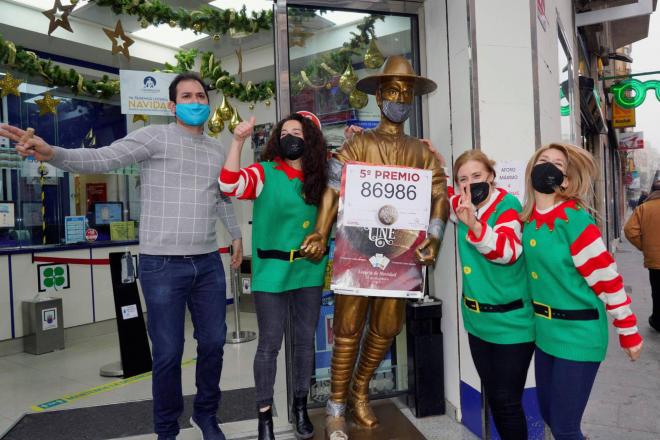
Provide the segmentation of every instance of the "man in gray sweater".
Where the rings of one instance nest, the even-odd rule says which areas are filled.
[[[196,74],[186,73],[177,76],[170,85],[168,107],[176,117],[176,122],[168,125],[153,125],[135,131],[105,147],[96,149],[67,149],[49,145],[36,135],[23,143],[19,142],[26,132],[6,124],[0,125],[0,135],[18,142],[16,149],[22,157],[30,156],[67,171],[81,173],[101,173],[139,162],[141,179],[140,252],[139,277],[147,307],[149,335],[152,343],[153,371],[154,426],[159,440],[174,440],[179,432],[178,418],[183,410],[181,382],[181,363],[184,344],[184,324],[186,303],[190,310],[197,342],[196,395],[191,423],[202,431],[204,440],[217,440],[225,438],[218,426],[216,417],[220,396],[219,384],[226,330],[225,317],[225,277],[216,242],[216,221],[219,216],[232,237],[232,267],[239,267],[242,256],[241,233],[230,201],[221,195],[217,181],[227,150],[217,141],[204,134],[203,126],[209,116],[209,100],[206,86]]]

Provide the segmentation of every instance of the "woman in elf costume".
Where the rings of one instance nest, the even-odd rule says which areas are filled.
[[[613,318],[621,346],[633,362],[640,356],[643,341],[637,330],[636,320],[612,255],[607,251],[600,233],[591,214],[588,201],[592,195],[592,181],[598,171],[592,155],[584,149],[572,145],[556,143],[546,146],[536,151],[528,163],[526,171],[526,201],[522,216],[524,221],[523,242],[528,277],[535,315],[536,340],[535,367],[538,400],[542,416],[557,440],[583,439],[580,424],[600,362],[604,360],[608,344],[607,311]]]
[[[504,440],[527,440],[527,424],[521,401],[528,368],[534,349],[533,312],[522,258],[521,234],[522,226],[519,216],[521,205],[517,198],[494,186],[495,172],[493,162],[480,150],[470,150],[459,156],[454,165],[454,177],[458,193],[450,197],[451,219],[457,223],[459,250],[463,274],[462,312],[465,328],[468,333],[471,354],[482,383],[500,437]]]
[[[320,128],[310,120],[298,114],[293,114],[276,124],[262,156],[262,161],[240,169],[240,154],[244,142],[252,133],[254,118],[237,126],[227,158],[219,179],[222,191],[226,194],[254,200],[252,231],[252,281],[259,331],[258,346],[254,361],[254,372],[257,397],[259,440],[271,440],[275,438],[273,432],[272,409],[277,357],[281,346],[289,304],[293,309],[293,364],[295,392],[293,404],[294,428],[298,438],[307,439],[314,436],[314,428],[307,415],[306,403],[313,366],[314,346],[314,334],[319,316],[327,256],[317,263],[301,257],[299,248],[304,238],[315,224],[318,205],[326,185],[326,143]]]

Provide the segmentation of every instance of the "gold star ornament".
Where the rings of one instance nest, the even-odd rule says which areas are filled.
[[[18,90],[19,85],[23,82],[22,80],[15,78],[9,73],[8,73],[0,79],[0,97],[4,98],[6,95],[12,94],[20,97],[20,94]]]
[[[43,116],[48,113],[57,114],[57,108],[56,110],[57,105],[61,102],[61,99],[54,98],[47,92],[42,99],[35,100],[35,102],[39,108],[39,115]]]
[[[104,28],[102,29],[108,37],[112,42],[112,53],[113,55],[121,52],[126,58],[130,60],[130,56],[128,48],[134,43],[134,40],[129,37],[125,34],[120,20],[118,20],[115,27],[114,31],[110,29]],[[119,45],[117,40],[122,41]]]
[[[74,3],[68,6],[62,6],[61,0],[56,0],[52,8],[42,12],[50,21],[49,26],[48,33],[49,37],[53,31],[60,27],[70,32],[73,32],[69,22],[69,15],[75,7]]]

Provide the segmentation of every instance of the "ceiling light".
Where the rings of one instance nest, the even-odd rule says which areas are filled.
[[[178,27],[172,28],[167,25],[163,25],[157,26],[151,25],[146,28],[138,30],[131,33],[131,35],[136,37],[156,43],[177,48],[202,39],[206,38],[208,35],[201,33],[195,34],[193,30],[188,29],[184,30]]]
[[[320,16],[331,21],[336,25],[339,26],[359,21],[368,16],[369,14],[360,13],[343,11],[327,11]]]
[[[236,0],[215,0],[211,2],[210,1],[209,5],[223,10],[228,9],[233,9],[237,11],[241,10],[243,3],[246,7],[246,13],[249,18],[254,10],[257,13],[263,10],[272,10],[273,4],[273,0],[242,0],[238,6]]]

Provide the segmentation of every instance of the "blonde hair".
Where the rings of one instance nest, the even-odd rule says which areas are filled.
[[[493,177],[493,183],[496,176],[496,172],[494,167],[495,161],[489,159],[486,154],[479,150],[474,149],[472,150],[468,150],[463,153],[455,160],[453,168],[453,174],[454,182],[458,184],[458,170],[469,161],[476,161],[481,163],[485,167],[487,171],[491,173]]]
[[[525,202],[521,216],[522,221],[528,221],[534,209],[535,202],[534,191],[531,180],[531,173],[539,158],[546,150],[553,149],[562,152],[567,159],[565,174],[568,180],[568,186],[565,188],[555,187],[555,194],[562,200],[575,200],[579,206],[594,214],[591,202],[594,196],[593,183],[598,174],[598,169],[593,155],[583,148],[571,144],[561,143],[552,143],[542,147],[536,151],[527,164],[525,175]]]

